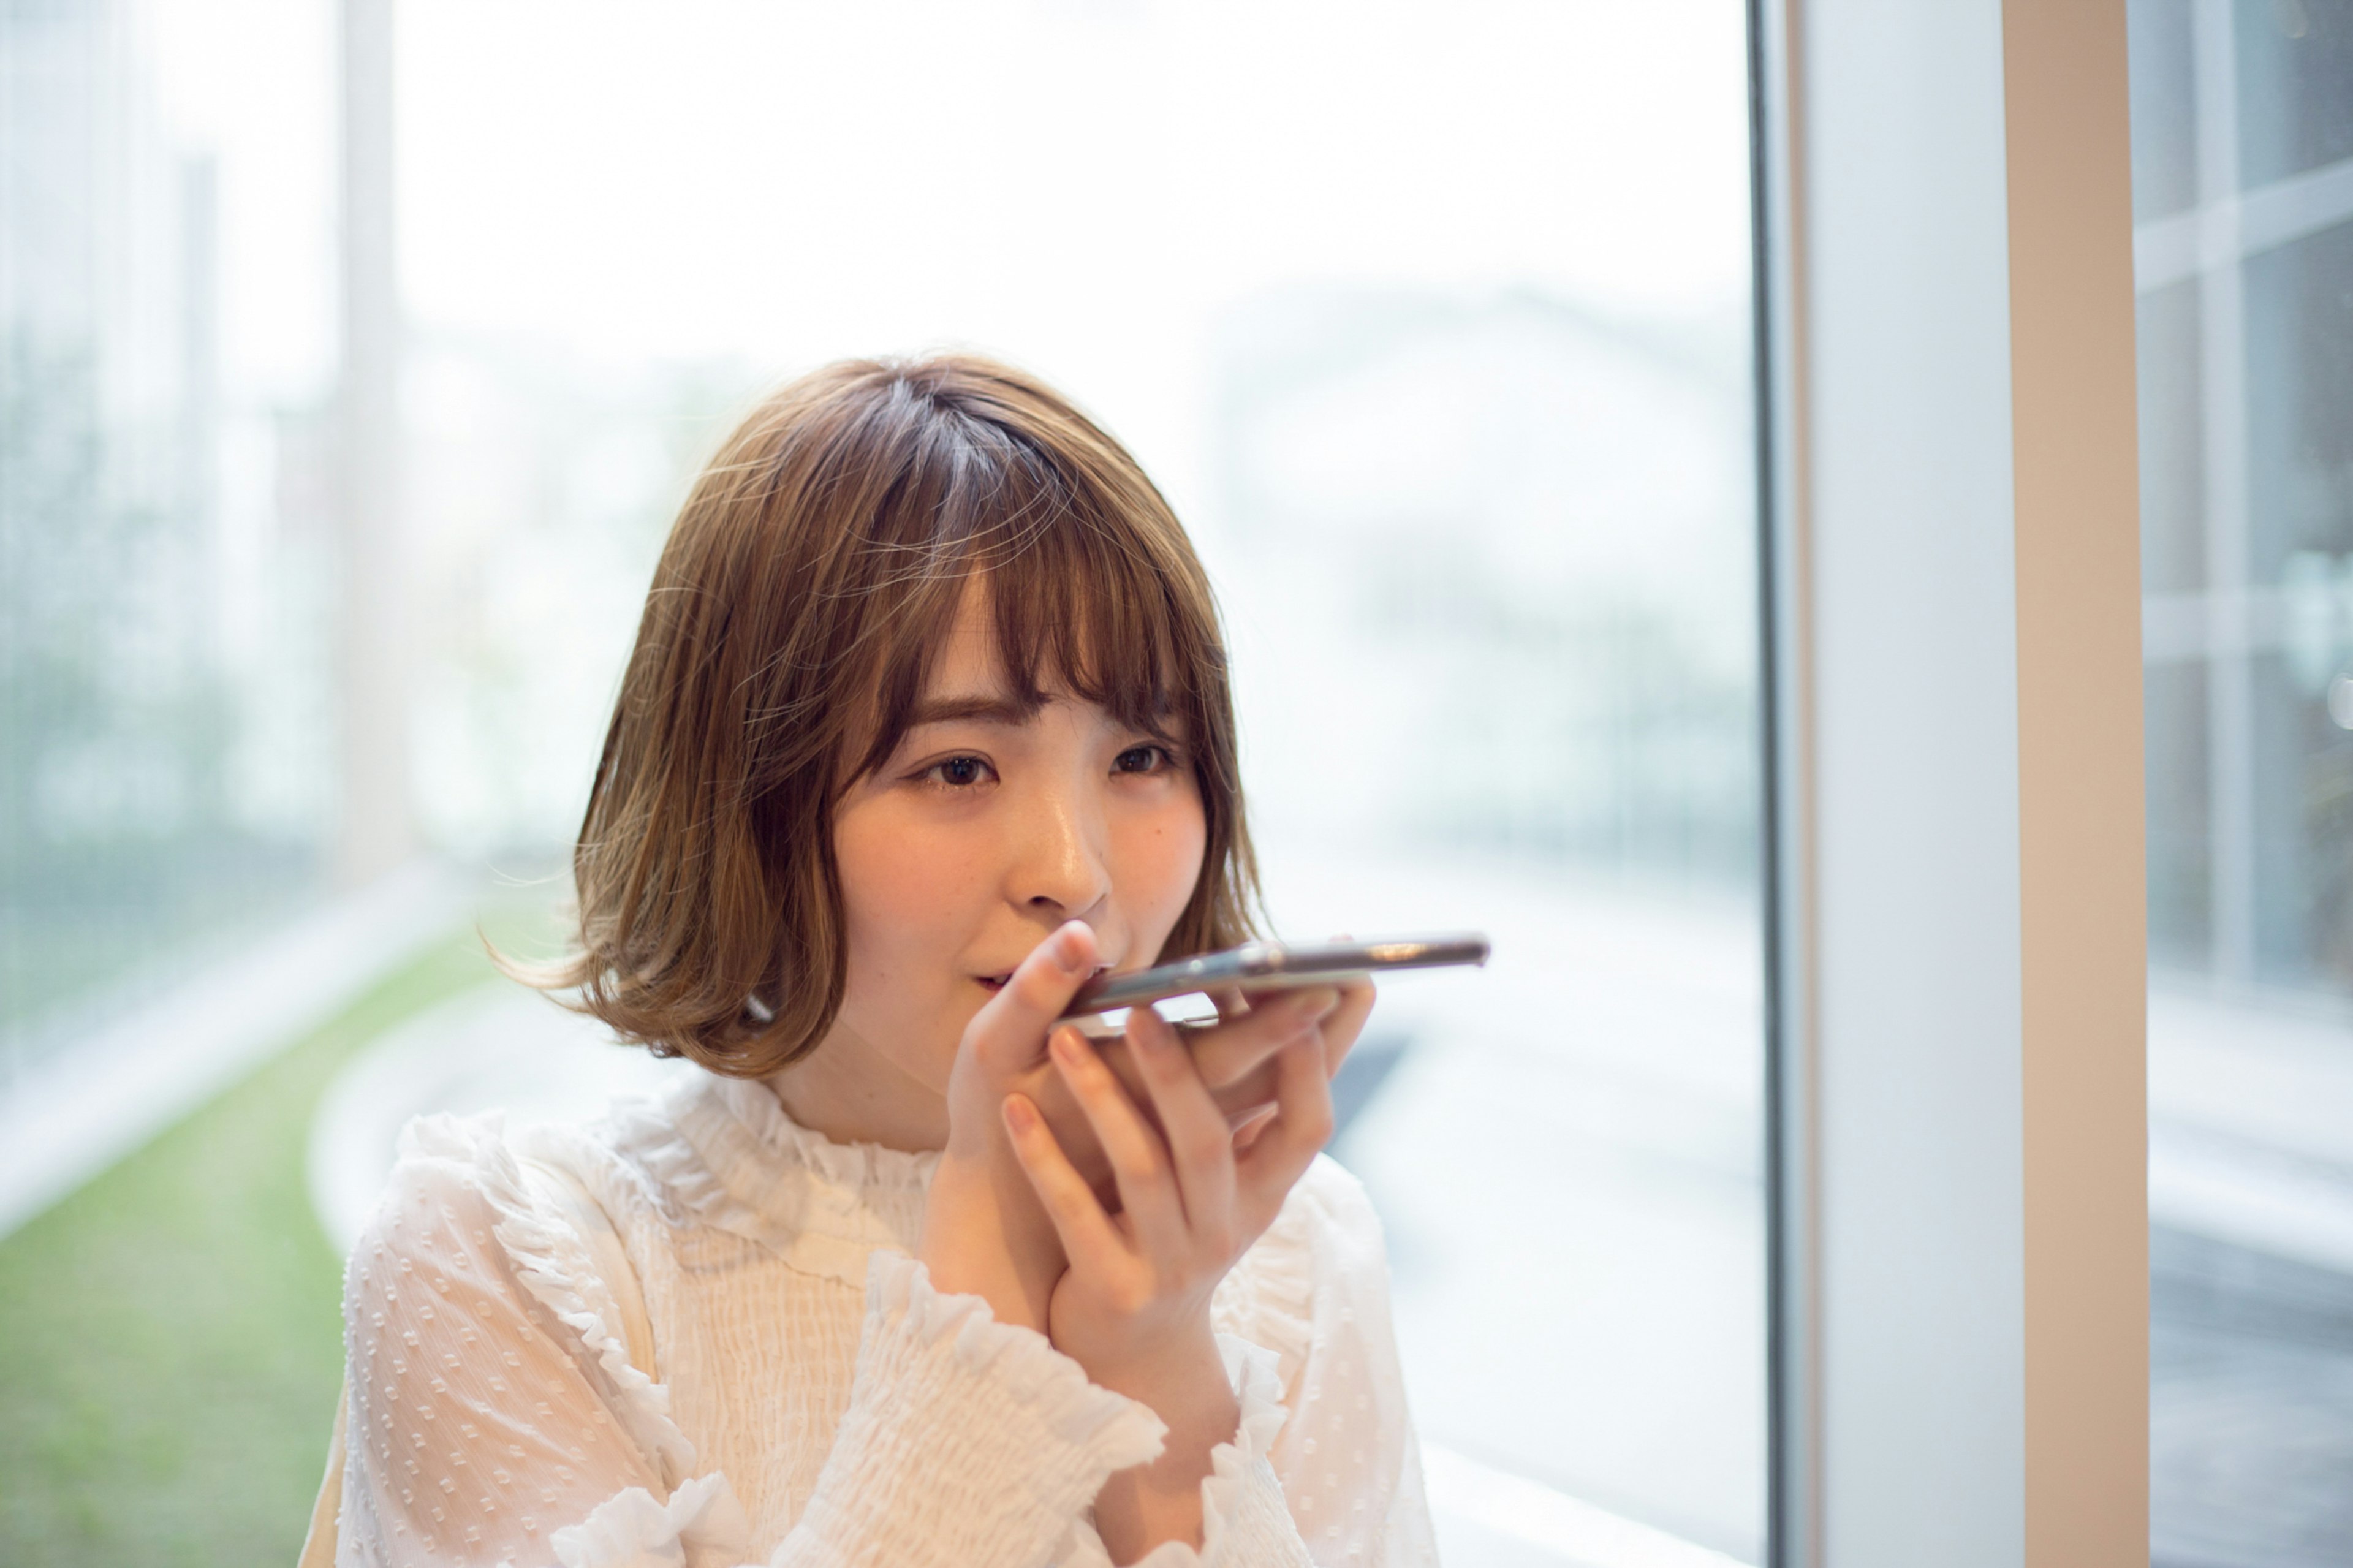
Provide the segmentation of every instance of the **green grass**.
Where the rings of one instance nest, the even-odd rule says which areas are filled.
[[[320,1094],[353,1053],[403,1017],[494,976],[471,931],[453,937],[384,979],[328,1023],[0,1244],[0,1563],[17,1568],[293,1563],[320,1481],[341,1376],[340,1264],[310,1206],[303,1166],[308,1123]]]

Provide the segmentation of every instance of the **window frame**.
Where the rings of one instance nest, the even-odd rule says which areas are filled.
[[[2129,119],[2123,0],[1751,0],[1767,842],[1770,1561],[1779,1568],[2059,1563],[2091,1568],[2147,1563],[2146,910]]]

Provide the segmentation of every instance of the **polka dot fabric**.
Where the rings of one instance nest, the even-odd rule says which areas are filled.
[[[349,1404],[340,1563],[405,1566],[555,1561],[549,1537],[625,1488],[659,1486],[653,1468],[621,1430],[574,1332],[524,1289],[495,1234],[500,1218],[470,1168],[445,1157],[404,1160],[347,1268],[344,1296]]]
[[[500,1564],[616,1568],[891,1564],[892,1568],[1109,1568],[1090,1509],[1104,1478],[1159,1452],[1163,1427],[1148,1408],[1093,1385],[1039,1334],[994,1322],[979,1300],[935,1293],[912,1254],[934,1157],[834,1143],[793,1123],[764,1086],[696,1074],[659,1102],[623,1102],[599,1123],[505,1136],[496,1117],[413,1123],[385,1198],[345,1273],[348,1410],[333,1561],[345,1565]],[[1205,1542],[1156,1548],[1144,1568],[1344,1568],[1436,1563],[1389,1323],[1378,1222],[1352,1177],[1320,1159],[1218,1294],[1213,1312],[1243,1417],[1204,1484]]]

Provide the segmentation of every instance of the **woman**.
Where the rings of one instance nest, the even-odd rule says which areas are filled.
[[[1053,392],[1000,364],[950,357],[829,366],[755,409],[698,479],[662,554],[576,849],[578,952],[534,979],[641,1044],[706,1068],[660,1103],[620,1103],[599,1123],[505,1139],[497,1118],[420,1121],[346,1272],[347,1403],[333,1561],[350,1563],[781,1564],[1399,1563],[1434,1561],[1390,1330],[1378,1226],[1356,1183],[1316,1152],[1332,1122],[1328,1083],[1372,1006],[1369,984],[1222,1005],[1220,1024],[1183,1037],[1145,1007],[1106,1042],[1055,1022],[1081,984],[1244,938],[1253,887],[1222,643],[1208,584],[1179,523],[1127,454]]]

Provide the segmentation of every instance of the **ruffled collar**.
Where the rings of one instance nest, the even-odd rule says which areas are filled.
[[[602,1142],[653,1181],[671,1223],[708,1226],[762,1245],[798,1271],[864,1288],[870,1255],[880,1250],[913,1257],[919,1240],[924,1198],[941,1156],[837,1142],[795,1122],[765,1085],[697,1070],[688,1073],[658,1100],[615,1102],[603,1125]],[[1218,1287],[1211,1309],[1215,1327],[1274,1351],[1282,1385],[1289,1390],[1303,1373],[1311,1339],[1318,1237],[1377,1235],[1377,1225],[1355,1182],[1321,1156],[1289,1194],[1273,1224]],[[1335,1205],[1356,1212],[1345,1220]]]
[[[877,1247],[912,1255],[918,1240],[924,1195],[940,1157],[936,1152],[913,1153],[866,1143],[839,1143],[793,1121],[766,1084],[697,1070],[618,1129],[622,1146],[698,1221],[769,1247],[797,1268],[862,1286],[868,1255]]]

